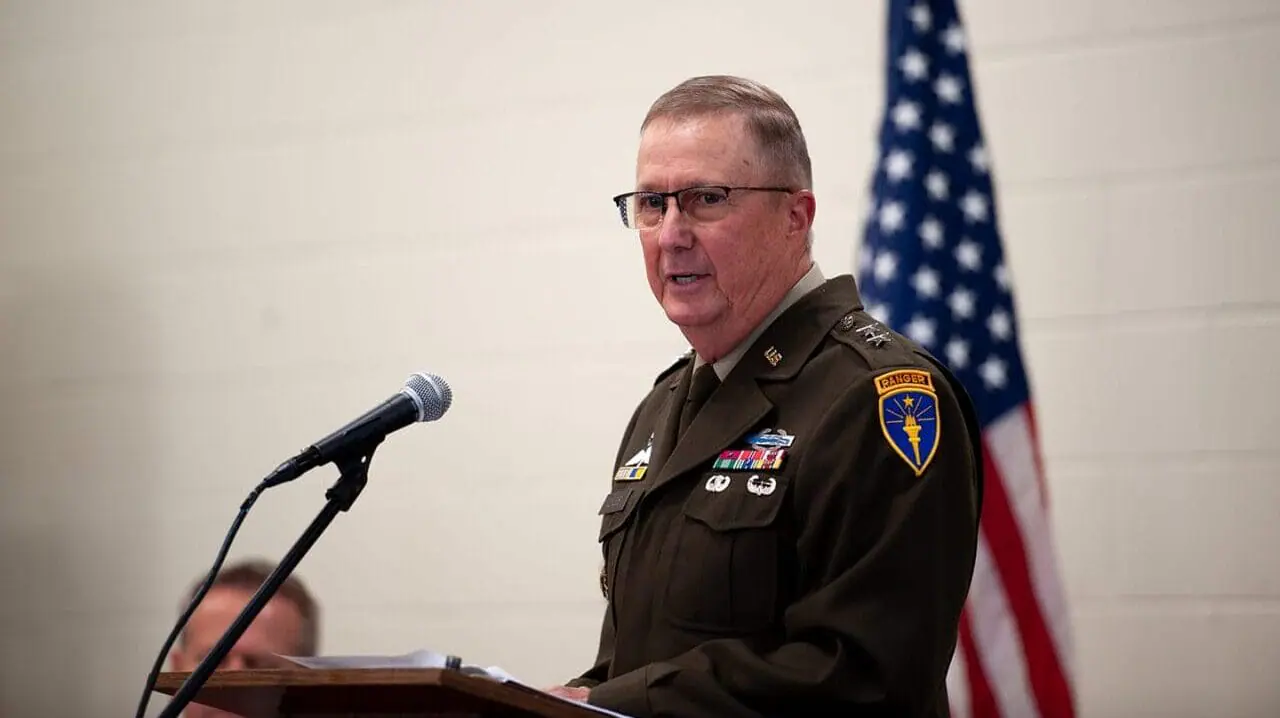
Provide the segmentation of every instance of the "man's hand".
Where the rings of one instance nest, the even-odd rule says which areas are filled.
[[[560,697],[575,701],[584,702],[588,699],[590,689],[585,687],[577,687],[555,686],[544,690],[547,692]]]

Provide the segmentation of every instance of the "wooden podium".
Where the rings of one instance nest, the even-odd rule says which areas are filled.
[[[193,701],[251,718],[413,717],[464,718],[600,718],[601,714],[524,686],[442,668],[366,669],[300,669],[216,670]],[[177,692],[187,677],[188,672],[166,672],[159,675],[155,690],[171,696]]]

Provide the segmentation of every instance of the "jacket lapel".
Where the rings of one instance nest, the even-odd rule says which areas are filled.
[[[676,436],[681,408],[688,392],[693,370],[693,362],[671,377],[667,404],[656,414],[655,441],[651,465],[656,474],[650,491],[701,465],[734,445],[749,430],[761,422],[775,409],[762,386],[768,383],[788,380],[796,375],[833,327],[847,312],[862,307],[852,277],[842,276],[831,279],[789,308],[752,346],[698,413],[682,438]]]
[[[678,439],[669,458],[661,467],[655,482],[655,487],[709,460],[727,448],[750,428],[769,414],[774,406],[759,387],[756,377],[735,369],[704,405],[693,420],[684,436]],[[674,438],[674,427],[678,425],[680,402],[676,402],[676,410],[670,417],[670,429]]]
[[[666,379],[667,387],[665,402],[655,413],[653,446],[650,458],[651,471],[661,474],[676,445],[680,411],[688,394],[691,378],[693,361],[687,366]]]

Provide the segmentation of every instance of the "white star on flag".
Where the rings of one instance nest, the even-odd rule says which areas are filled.
[[[887,304],[882,303],[872,304],[867,306],[867,313],[883,324],[889,325],[891,319],[891,313]]]
[[[909,130],[919,128],[921,122],[920,109],[918,105],[909,101],[902,100],[893,108],[892,119],[899,131],[905,132]]]
[[[873,272],[877,280],[882,283],[892,280],[896,273],[897,261],[893,253],[889,251],[882,251],[875,259]]]
[[[950,53],[955,54],[963,52],[966,46],[966,41],[963,29],[958,24],[952,24],[942,32],[942,40],[944,45]]]
[[[957,262],[961,267],[970,271],[977,272],[981,267],[981,247],[977,243],[965,238],[957,247],[955,254]]]
[[[945,174],[938,170],[933,170],[928,173],[925,182],[927,191],[934,200],[941,201],[946,200],[949,194],[948,180]]]
[[[949,125],[939,122],[935,122],[930,129],[929,134],[930,139],[933,146],[937,151],[948,153],[954,151],[954,144],[955,134],[953,129]]]
[[[969,352],[967,343],[960,339],[954,338],[948,342],[944,350],[947,356],[949,362],[955,369],[965,369],[968,363],[968,354]]]
[[[948,304],[953,314],[956,319],[969,319],[974,315],[976,304],[976,299],[973,293],[969,290],[959,286],[948,298]]]
[[[923,345],[928,346],[933,344],[935,340],[936,324],[934,320],[917,315],[908,324],[905,329],[905,333],[913,340]]]
[[[1007,376],[1005,363],[993,355],[980,365],[978,371],[980,376],[989,389],[998,389],[1004,386]]]
[[[977,144],[970,151],[968,158],[975,172],[986,175],[989,170],[989,159],[985,147],[981,144]]]
[[[970,222],[982,222],[988,220],[988,203],[985,197],[975,191],[971,190],[961,198],[960,203],[961,209],[966,219]]]
[[[928,60],[923,54],[913,48],[906,51],[901,57],[899,61],[899,68],[910,83],[926,79],[928,74]]]
[[[993,271],[996,284],[1004,293],[1008,293],[1010,289],[1010,279],[1005,263],[1000,263]]]
[[[899,182],[909,177],[911,173],[912,159],[910,154],[904,150],[896,149],[890,152],[885,162],[885,169],[887,177],[893,182]]]
[[[864,274],[872,268],[875,251],[868,247],[863,247],[858,251],[857,260],[858,271]]]
[[[918,295],[925,298],[935,298],[939,295],[941,286],[938,272],[926,266],[922,266],[912,278],[912,283]]]
[[[917,31],[923,33],[929,31],[931,27],[932,16],[928,7],[921,4],[916,4],[910,10],[910,18]]]
[[[942,225],[937,219],[931,216],[926,216],[919,227],[919,234],[924,245],[927,249],[936,250],[942,248],[944,241],[944,235]]]
[[[900,202],[886,202],[879,212],[879,223],[882,230],[887,233],[892,233],[900,230],[906,218],[905,209]]]
[[[988,318],[987,325],[989,330],[994,338],[1000,341],[1006,341],[1012,336],[1013,328],[1011,318],[1007,312],[1001,308],[997,308],[992,312]]]
[[[939,76],[934,85],[934,89],[939,99],[945,103],[952,104],[959,104],[962,99],[962,86],[960,81],[956,77],[944,73]]]

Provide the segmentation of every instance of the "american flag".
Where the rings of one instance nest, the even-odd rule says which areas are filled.
[[[1016,309],[998,227],[990,154],[984,144],[968,62],[966,34],[954,0],[889,0],[885,103],[869,210],[856,263],[860,289],[871,315],[923,344],[954,371],[975,402],[981,427],[986,483],[976,565],[947,682],[954,716],[978,718],[1062,718],[1076,714],[1072,672],[1072,637],[1050,529],[1032,397],[1021,354]]]

